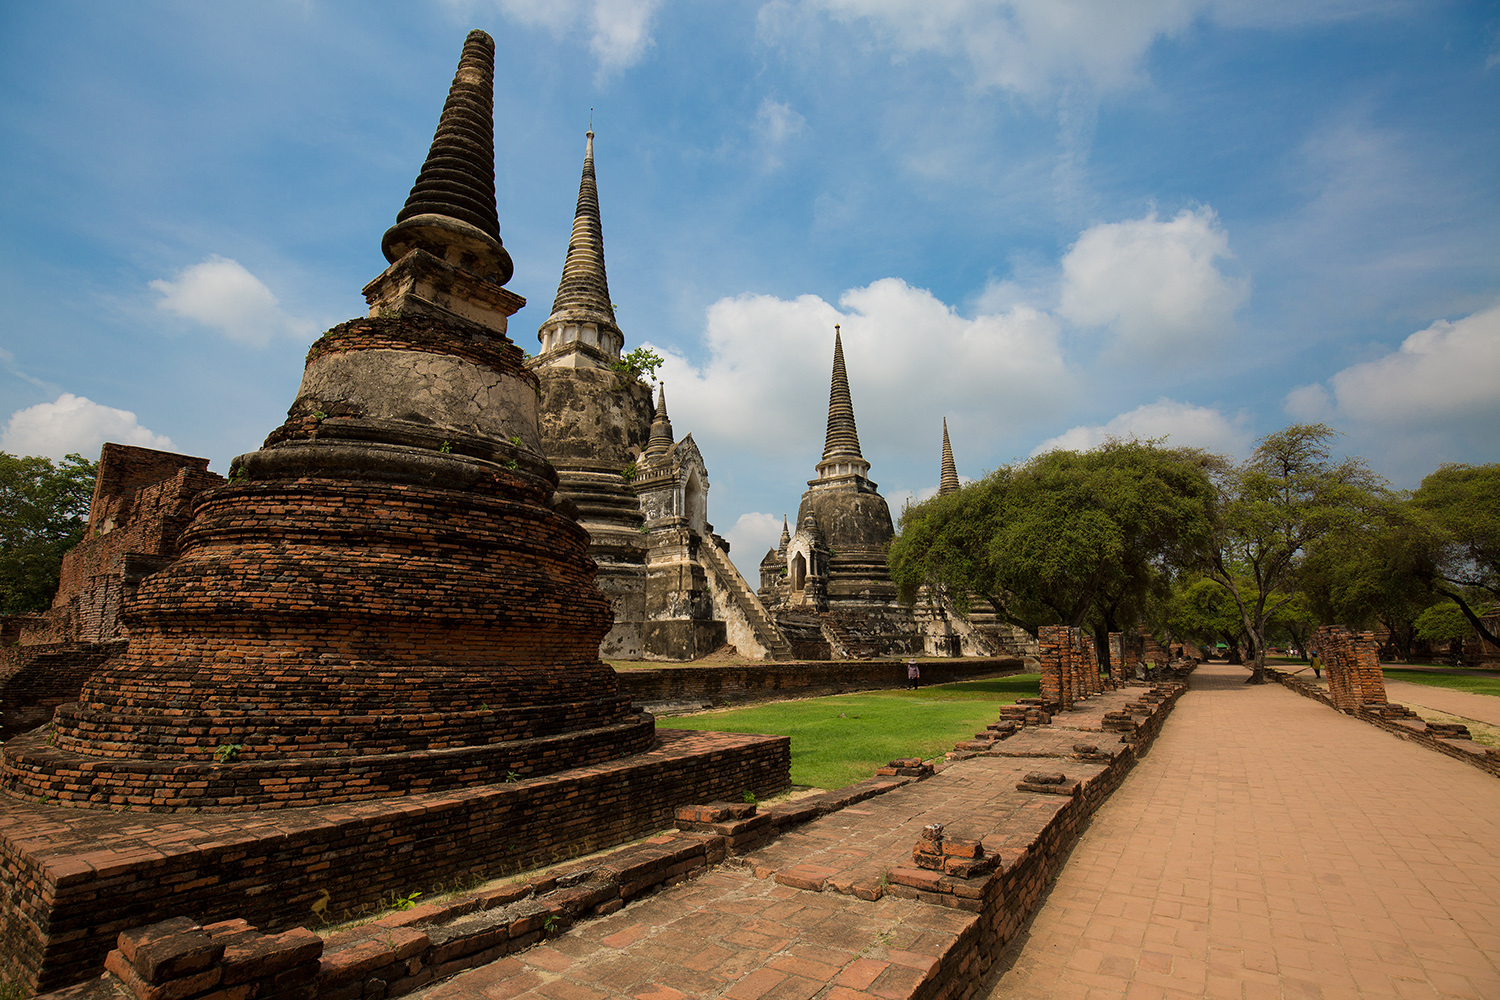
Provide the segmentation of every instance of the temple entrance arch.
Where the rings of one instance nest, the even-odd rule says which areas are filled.
[[[792,592],[797,593],[803,591],[805,586],[807,571],[807,564],[804,555],[798,551],[791,560],[791,574]]]

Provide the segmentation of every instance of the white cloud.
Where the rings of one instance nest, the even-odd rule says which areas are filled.
[[[170,439],[140,426],[133,412],[105,406],[69,393],[62,393],[55,401],[31,406],[14,412],[0,435],[0,450],[19,455],[43,455],[58,461],[69,453],[78,453],[89,459],[96,458],[105,441],[171,451],[177,448]]]
[[[1291,390],[1285,398],[1284,408],[1287,413],[1298,421],[1307,423],[1324,422],[1332,418],[1333,410],[1333,402],[1325,387],[1315,383],[1297,387]]]
[[[315,323],[288,315],[279,307],[278,300],[262,282],[235,260],[213,255],[203,262],[186,268],[173,280],[153,280],[149,286],[163,296],[156,304],[159,308],[218,331],[233,341],[262,348],[279,336],[306,337],[316,331]]]
[[[1288,413],[1301,419],[1333,419],[1402,429],[1446,423],[1482,424],[1500,416],[1500,305],[1453,322],[1439,321],[1407,337],[1396,352],[1340,370],[1328,380],[1329,389],[1321,385],[1302,386],[1289,393],[1284,404]]]
[[[840,323],[855,412],[862,439],[879,443],[882,449],[925,448],[942,416],[962,409],[976,425],[1012,426],[1062,403],[1069,387],[1058,343],[1058,323],[1044,312],[1020,304],[1003,313],[965,318],[930,293],[892,277],[843,293],[837,307],[812,294],[788,300],[756,294],[721,300],[709,307],[704,340],[709,358],[697,366],[669,347],[652,346],[666,357],[660,375],[668,384],[672,409],[701,441],[712,434],[715,446],[748,449],[765,455],[785,455],[788,445],[820,449],[827,411],[834,325]]]
[[[1059,315],[1083,327],[1109,327],[1116,334],[1118,353],[1157,362],[1189,359],[1229,332],[1235,312],[1248,296],[1249,280],[1226,276],[1218,263],[1231,258],[1228,237],[1211,208],[1183,209],[1172,220],[1160,221],[1154,212],[1144,218],[1096,225],[1085,231],[1063,258]]]
[[[780,151],[793,138],[806,130],[806,119],[786,103],[767,97],[759,105],[754,129],[761,142],[766,170],[773,170],[781,166]]]
[[[1217,410],[1162,398],[1116,417],[1103,425],[1077,426],[1044,442],[1031,452],[1033,456],[1057,449],[1084,451],[1097,447],[1110,439],[1165,439],[1168,447],[1195,447],[1232,456],[1242,456],[1248,453],[1253,436],[1244,415],[1229,417]]]
[[[730,544],[730,554],[737,568],[753,590],[759,588],[759,564],[768,549],[775,548],[779,541],[782,524],[782,516],[758,512],[749,512],[739,516],[734,525],[722,535]],[[789,515],[795,515],[796,511],[789,511]]]
[[[605,75],[634,66],[652,45],[651,26],[663,0],[493,0],[501,13],[525,25],[541,27],[560,38],[578,34],[587,35],[590,50],[597,59],[599,74]],[[466,7],[475,5],[458,1],[455,6]]]
[[[805,0],[805,7],[825,11],[837,21],[866,25],[880,42],[900,55],[924,51],[963,60],[975,84],[1034,95],[1077,82],[1099,89],[1113,89],[1137,84],[1148,52],[1158,41],[1179,36],[1199,20],[1217,20],[1230,25],[1279,28],[1351,18],[1400,6],[1388,0],[1054,0]],[[762,21],[783,22],[790,16],[785,2],[763,7]]]

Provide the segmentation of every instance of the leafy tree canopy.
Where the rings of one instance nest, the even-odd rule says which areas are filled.
[[[62,555],[84,537],[87,515],[98,465],[72,453],[56,464],[46,457],[20,457],[0,452],[0,615],[42,610],[49,606],[57,588]]]
[[[1422,517],[1429,534],[1428,560],[1423,575],[1435,593],[1453,602],[1474,629],[1491,642],[1500,645],[1500,638],[1481,621],[1488,605],[1500,600],[1500,463],[1481,466],[1445,465],[1424,479],[1412,498],[1412,506]]]
[[[1155,442],[1113,441],[1090,452],[1053,451],[1015,467],[1004,467],[950,495],[936,497],[907,509],[890,553],[891,574],[905,600],[912,601],[921,585],[941,586],[960,604],[971,594],[987,599],[1000,617],[1035,635],[1040,626],[1053,623],[1080,625],[1090,618],[1138,608],[1175,568],[1201,561],[1214,521],[1214,488],[1208,472],[1218,460],[1192,449],[1165,449]]]
[[[1249,460],[1224,476],[1222,521],[1209,575],[1230,593],[1240,613],[1253,657],[1251,682],[1263,683],[1267,632],[1274,616],[1296,597],[1298,579],[1308,552],[1321,541],[1342,533],[1357,531],[1368,524],[1381,504],[1390,501],[1385,482],[1357,458],[1333,459],[1327,442],[1337,433],[1322,424],[1294,425],[1262,438]]]

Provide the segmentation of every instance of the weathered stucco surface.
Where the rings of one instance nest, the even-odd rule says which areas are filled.
[[[298,395],[298,407],[326,407],[337,401],[359,409],[365,418],[408,421],[455,429],[482,437],[519,438],[526,447],[539,450],[536,395],[526,383],[459,357],[387,349],[375,349],[325,355],[307,368]]]

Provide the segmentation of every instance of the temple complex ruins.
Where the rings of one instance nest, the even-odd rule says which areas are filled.
[[[526,364],[538,381],[542,450],[558,472],[560,493],[573,503],[589,536],[588,551],[599,567],[597,581],[615,616],[602,642],[601,656],[614,659],[691,660],[731,644],[739,654],[753,659],[790,657],[790,648],[728,558],[728,544],[707,521],[708,468],[690,435],[675,443],[662,390],[653,409],[652,390],[621,359],[625,338],[617,323],[608,285],[594,159],[594,132],[587,133],[581,183],[567,255],[552,311],[538,331],[539,353]]]
[[[381,246],[389,266],[364,288],[370,315],[335,326],[311,346],[296,401],[259,450],[235,458],[227,482],[197,493],[186,528],[119,611],[129,648],[103,664],[46,726],[13,738],[0,749],[0,869],[12,890],[0,904],[0,943],[30,989],[58,985],[97,969],[119,926],[187,913],[200,922],[245,915],[268,927],[293,926],[320,906],[367,907],[386,894],[640,836],[667,824],[677,803],[780,792],[789,779],[786,738],[656,731],[652,715],[633,708],[598,649],[613,620],[573,501],[560,492],[538,415],[538,379],[507,335],[507,321],[526,301],[504,287],[514,268],[500,237],[493,173],[493,39],[470,32],[426,162]],[[268,822],[219,815],[245,812],[286,818]],[[181,493],[207,473],[189,467]]]

